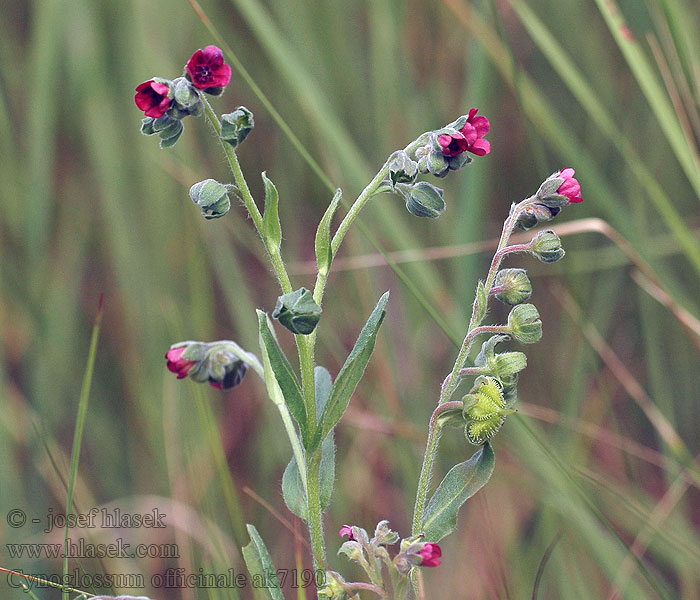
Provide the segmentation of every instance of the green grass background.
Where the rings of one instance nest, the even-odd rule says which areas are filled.
[[[600,217],[619,237],[590,231],[564,237],[567,257],[552,267],[519,257],[507,266],[527,266],[544,323],[544,339],[528,350],[529,365],[520,382],[521,411],[493,441],[498,462],[491,483],[462,509],[457,533],[443,543],[443,566],[425,573],[426,598],[503,599],[696,598],[700,595],[698,416],[700,161],[700,7],[697,1],[411,0],[207,0],[202,6],[226,42],[331,182],[353,199],[392,150],[476,107],[490,119],[492,152],[444,181],[447,212],[437,221],[418,220],[405,212],[399,197],[377,196],[360,218],[386,251],[419,249],[494,239],[511,203],[531,194],[549,173],[569,165],[577,169],[585,200],[557,218],[557,222]],[[4,515],[19,507],[31,518],[64,511],[71,445],[93,320],[101,292],[105,307],[75,489],[76,509],[117,505],[124,512],[166,512],[168,528],[74,533],[90,542],[177,543],[181,558],[81,560],[85,573],[159,573],[168,567],[245,572],[238,547],[248,542],[243,523],[256,523],[278,568],[309,567],[307,555],[274,514],[306,534],[282,503],[279,481],[291,453],[276,412],[253,374],[227,394],[173,379],[162,358],[170,343],[184,339],[235,339],[249,350],[257,351],[255,307],[272,311],[278,292],[242,207],[215,222],[205,222],[186,194],[191,183],[210,177],[228,181],[225,161],[203,119],[186,119],[185,132],[175,148],[163,151],[139,132],[140,114],[133,103],[133,87],[152,76],[176,77],[193,50],[216,41],[186,1],[3,0],[0,20],[0,566],[32,573],[61,573],[59,561],[12,559],[6,544],[62,541],[62,531],[44,536],[36,523],[12,529]],[[361,576],[336,552],[342,522],[372,528],[381,517],[407,535],[426,426],[433,405],[466,326],[476,281],[486,273],[490,252],[463,252],[444,260],[425,254],[401,268],[444,318],[448,336],[387,266],[340,270],[332,276],[319,329],[318,360],[335,374],[380,293],[392,289],[388,312],[372,361],[338,433],[337,485],[326,519],[331,565],[351,578]],[[257,200],[262,199],[260,173],[265,169],[280,191],[284,255],[297,286],[314,282],[302,267],[313,258],[313,231],[332,193],[297,151],[240,73],[235,72],[225,95],[212,101],[219,113],[243,104],[255,112],[256,128],[240,149],[240,160]],[[90,592],[146,594],[157,600],[252,598],[246,589],[97,589]],[[474,451],[456,429],[443,436],[439,474]],[[356,228],[338,258],[377,252]],[[21,598],[23,592],[2,583],[2,598]],[[34,590],[41,600],[61,597],[57,590]],[[505,319],[506,310],[494,307],[493,321]],[[287,585],[286,597],[305,597]]]

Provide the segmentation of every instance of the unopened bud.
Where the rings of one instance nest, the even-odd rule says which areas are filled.
[[[203,103],[195,87],[184,77],[179,77],[173,81],[173,99],[174,101],[169,110],[170,114],[175,118],[181,119],[189,115],[198,116],[202,115],[204,110]]]
[[[227,187],[224,185],[212,179],[207,179],[193,185],[190,189],[189,194],[191,198],[200,208],[205,219],[213,219],[221,217],[229,211],[231,205]]]
[[[321,312],[321,307],[314,301],[312,292],[303,287],[295,291],[279,296],[272,316],[293,333],[298,334],[307,335],[313,332],[320,318]]]
[[[445,209],[445,204],[442,198],[443,190],[425,181],[421,181],[413,185],[403,184],[397,184],[396,188],[403,196],[406,202],[406,207],[409,212],[415,216],[421,217],[436,218],[440,216]]]
[[[396,543],[399,539],[399,534],[388,527],[389,520],[382,520],[377,524],[372,542],[378,545],[391,545]]]
[[[410,184],[414,183],[418,174],[418,163],[412,160],[404,150],[395,153],[395,154],[389,165],[389,174],[392,187],[399,183],[406,183]]]
[[[253,129],[254,125],[254,119],[253,114],[250,110],[243,106],[239,106],[231,113],[221,115],[221,139],[235,147],[243,141]]]

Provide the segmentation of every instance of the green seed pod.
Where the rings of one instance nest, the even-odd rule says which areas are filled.
[[[508,317],[508,326],[511,334],[514,338],[522,343],[536,343],[542,336],[542,324],[537,310],[535,306],[531,304],[520,304],[512,309]]]
[[[464,405],[464,416],[467,421],[465,428],[465,435],[471,444],[480,445],[486,442],[499,431],[504,422],[507,415],[516,411],[507,407],[503,397],[502,386],[497,379],[487,376],[480,376],[476,380],[472,389],[463,399]]]
[[[537,232],[537,234],[530,243],[530,252],[543,262],[548,263],[554,262],[560,260],[565,254],[561,244],[560,238],[551,230]]]
[[[254,119],[253,114],[250,110],[243,106],[239,106],[231,113],[221,115],[221,139],[235,147],[244,141],[244,140],[252,130],[254,126]]]
[[[230,200],[226,186],[212,179],[207,179],[193,185],[190,189],[189,194],[191,198],[200,208],[204,217],[208,219],[218,218],[226,214],[230,209]]]
[[[298,334],[307,335],[313,332],[320,318],[321,312],[321,307],[314,301],[312,293],[307,289],[303,287],[295,291],[285,294],[279,297],[274,310],[272,316],[293,333]]]
[[[502,290],[494,294],[499,301],[512,306],[522,303],[529,299],[532,293],[532,286],[525,270],[518,268],[509,268],[498,271],[494,281],[494,287]]]
[[[442,198],[443,190],[427,182],[421,181],[413,185],[403,184],[397,184],[396,189],[403,195],[406,202],[406,207],[409,212],[415,216],[421,217],[436,218],[440,216],[445,209],[445,204]]]

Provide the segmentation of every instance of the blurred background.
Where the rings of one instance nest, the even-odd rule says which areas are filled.
[[[550,172],[574,166],[585,198],[556,219],[568,255],[553,266],[523,256],[507,263],[528,268],[545,331],[543,341],[527,349],[529,365],[519,381],[520,409],[493,441],[497,462],[493,479],[462,509],[457,533],[443,541],[443,566],[425,573],[426,598],[502,599],[698,598],[700,594],[698,391],[700,228],[700,6],[696,0],[588,0],[564,3],[552,0],[204,0],[202,8],[262,91],[259,97],[236,69],[224,95],[212,101],[219,114],[244,104],[255,113],[256,127],[238,153],[255,198],[262,200],[262,170],[279,188],[284,254],[296,287],[312,285],[313,233],[332,193],[279,128],[262,99],[267,99],[346,198],[353,199],[392,151],[476,107],[490,119],[492,152],[443,181],[448,211],[437,222],[408,215],[399,197],[374,198],[360,219],[444,320],[441,328],[356,227],[345,240],[325,301],[316,358],[335,375],[381,292],[392,290],[388,311],[370,366],[337,433],[337,485],[326,517],[331,565],[351,579],[362,577],[337,551],[339,525],[352,522],[371,530],[382,517],[407,536],[429,415],[464,334],[476,283],[484,275],[510,203],[531,195]],[[106,301],[76,487],[76,509],[167,514],[164,529],[75,530],[74,541],[164,544],[153,558],[71,560],[70,574],[140,574],[145,588],[124,580],[82,589],[180,600],[252,598],[252,587],[193,589],[152,579],[172,567],[187,573],[246,573],[239,548],[249,542],[243,524],[256,523],[279,569],[311,568],[302,541],[306,528],[283,505],[280,480],[291,453],[278,415],[254,373],[227,394],[171,376],[162,355],[174,341],[230,338],[257,353],[255,307],[271,312],[279,293],[242,207],[207,223],[187,195],[190,184],[209,177],[230,182],[224,157],[203,119],[187,118],[180,142],[168,151],[138,132],[142,115],[133,102],[134,86],[154,76],[176,78],[194,49],[217,42],[187,1],[3,0],[0,12],[0,509],[0,567],[34,573],[61,573],[60,560],[17,555],[17,544],[62,542],[64,532],[47,530],[47,515],[65,512],[67,476],[81,384],[100,293]],[[436,476],[474,452],[455,428],[444,434]],[[17,578],[0,583],[3,598],[21,598]],[[313,591],[285,582],[285,597],[312,598]],[[27,524],[12,527],[7,517],[14,508],[25,512]],[[59,590],[33,589],[39,600],[60,598]],[[505,308],[493,307],[493,323],[506,318]],[[282,331],[282,344],[292,352],[292,340]]]

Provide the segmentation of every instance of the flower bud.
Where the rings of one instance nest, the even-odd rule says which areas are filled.
[[[207,179],[193,185],[189,190],[189,194],[191,198],[200,208],[205,219],[213,219],[221,217],[229,211],[231,205],[226,186],[212,179]]]
[[[198,116],[202,116],[204,109],[204,105],[195,87],[184,77],[179,77],[173,81],[173,102],[169,111],[170,115],[175,118],[181,119],[189,115]]]
[[[507,406],[503,397],[502,386],[497,379],[487,376],[480,376],[476,380],[469,394],[463,397],[464,409],[464,416],[467,421],[465,428],[465,435],[470,443],[474,445],[482,445],[497,433],[503,424],[507,415],[516,412]]]
[[[532,293],[532,286],[525,270],[518,268],[507,268],[499,271],[496,276],[494,282],[494,287],[500,290],[494,294],[499,301],[512,306],[519,304],[529,299]]]
[[[542,336],[542,324],[537,310],[535,306],[531,304],[521,304],[514,307],[511,311],[508,317],[508,325],[510,333],[515,339],[522,343],[533,343],[538,341]]]
[[[561,259],[566,254],[561,245],[560,239],[552,230],[545,230],[537,233],[530,244],[530,252],[543,262],[548,263],[554,262]]]
[[[278,319],[280,323],[292,332],[296,334],[308,335],[313,332],[320,318],[321,312],[321,307],[314,301],[312,292],[303,287],[295,291],[285,294],[279,297],[274,310],[272,314],[273,318]]]
[[[238,385],[247,371],[250,362],[256,360],[233,341],[226,340],[208,343],[188,341],[174,344],[166,354],[167,368],[172,372],[176,373],[178,379],[189,377],[195,381],[202,383],[206,382],[219,389],[226,390]]]
[[[239,106],[231,113],[221,115],[221,139],[231,144],[234,148],[244,140],[252,130],[254,126],[254,119],[253,114],[250,110],[243,106]]]
[[[391,545],[396,543],[399,539],[399,534],[388,527],[389,520],[382,520],[377,525],[375,529],[374,537],[371,542],[378,545]]]
[[[392,187],[399,183],[406,183],[410,184],[414,183],[418,174],[418,163],[412,160],[405,151],[402,150],[395,153],[389,165],[389,175]]]
[[[518,227],[524,230],[530,229],[540,223],[550,221],[561,211],[561,207],[549,207],[539,203],[535,203],[526,207],[519,215],[516,223]]]
[[[339,536],[342,537],[348,536],[348,541],[354,541],[355,539],[352,530],[352,526],[345,524],[340,528],[339,532]]]
[[[413,185],[403,184],[397,184],[396,189],[403,195],[406,202],[406,207],[409,212],[415,216],[422,217],[436,218],[440,216],[445,209],[445,204],[442,198],[443,190],[427,182],[421,181]]]

